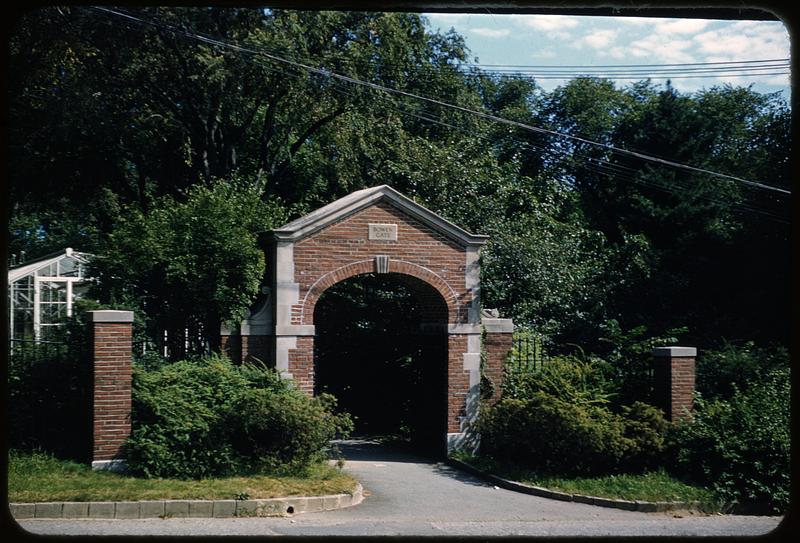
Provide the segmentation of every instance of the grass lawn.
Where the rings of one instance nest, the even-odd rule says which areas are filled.
[[[54,501],[129,501],[175,499],[262,499],[289,496],[315,496],[353,492],[357,483],[354,479],[335,467],[325,464],[314,466],[305,477],[279,476],[260,476],[232,477],[196,480],[158,479],[145,479],[107,472],[94,471],[87,465],[56,459],[41,453],[30,454],[11,451],[9,455],[8,476],[8,501],[15,503]]]
[[[529,469],[496,463],[488,459],[466,455],[458,455],[456,458],[484,471],[506,479],[530,485],[573,494],[629,500],[698,502],[702,510],[709,512],[718,512],[722,506],[713,492],[708,489],[687,484],[662,471],[658,471],[635,475],[624,474],[593,477],[580,477],[568,478],[539,474]]]

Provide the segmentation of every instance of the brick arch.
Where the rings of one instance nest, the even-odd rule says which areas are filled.
[[[437,334],[446,317],[447,361],[447,421],[446,438],[448,447],[474,442],[467,432],[478,413],[482,338],[479,250],[489,238],[467,232],[386,185],[382,185],[354,192],[274,230],[265,241],[268,276],[264,291],[268,301],[263,311],[256,311],[239,325],[231,344],[243,360],[253,355],[264,359],[308,394],[315,392],[314,347],[316,332],[314,311],[322,294],[334,284],[355,276],[371,273],[389,273],[415,287],[420,297],[420,313],[420,333]],[[497,331],[509,337],[487,352],[487,364],[502,378],[502,362],[510,345],[510,336],[505,329]]]
[[[330,287],[344,280],[357,276],[375,272],[375,264],[373,259],[348,263],[319,277],[307,291],[301,303],[301,311],[300,322],[305,325],[314,325],[314,309],[321,295]],[[446,305],[448,314],[448,322],[453,324],[461,322],[461,311],[458,296],[452,287],[443,279],[433,271],[420,265],[408,261],[389,258],[388,273],[410,276],[422,281],[437,291]]]

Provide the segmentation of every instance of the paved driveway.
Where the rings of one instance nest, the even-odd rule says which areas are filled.
[[[552,500],[500,489],[448,466],[364,441],[350,441],[342,444],[347,470],[360,480],[367,496],[360,505],[342,510],[300,514],[292,518],[191,519],[90,521],[34,520],[20,522],[26,530],[41,534],[144,535],[457,535],[501,536],[506,535],[566,536],[679,535],[751,536],[767,533],[779,525],[780,517],[710,516],[668,513],[641,513]]]

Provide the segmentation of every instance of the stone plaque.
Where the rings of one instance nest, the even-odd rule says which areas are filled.
[[[368,239],[370,240],[397,241],[397,224],[369,224],[368,226],[369,230]]]

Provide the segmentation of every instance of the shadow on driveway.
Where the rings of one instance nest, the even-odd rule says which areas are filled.
[[[346,461],[387,462],[420,463],[429,463],[433,465],[436,461],[432,458],[413,451],[408,448],[395,445],[387,445],[370,438],[356,438],[345,440],[336,440],[331,442],[332,448],[337,449]],[[331,454],[332,458],[338,458],[334,450]]]
[[[385,444],[369,438],[356,438],[345,440],[338,440],[331,442],[332,447],[338,449],[341,455],[346,461],[384,463],[382,462],[421,464],[428,465],[431,472],[437,475],[446,477],[472,486],[487,487],[492,485],[472,475],[444,463],[443,459],[423,454],[415,451],[408,445]],[[332,452],[332,457],[337,458],[336,454]]]

